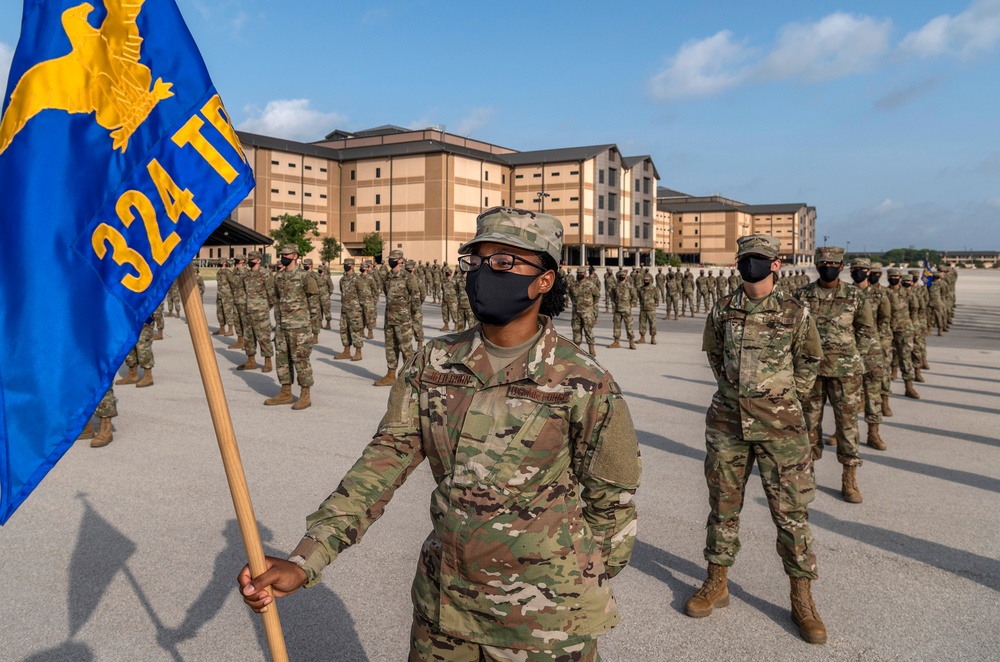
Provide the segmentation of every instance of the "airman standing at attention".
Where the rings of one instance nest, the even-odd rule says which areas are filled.
[[[262,372],[267,373],[272,370],[273,347],[271,337],[271,309],[274,304],[274,278],[269,272],[261,268],[262,254],[255,251],[248,254],[249,267],[242,280],[244,288],[244,306],[247,312],[244,329],[244,347],[247,358],[245,363],[236,369],[241,370],[256,369],[255,355],[259,345],[264,362]]]
[[[320,294],[319,296],[320,314],[321,318],[325,320],[324,329],[331,330],[332,313],[331,298],[334,286],[332,278],[326,265],[320,264],[317,269],[317,277]]]
[[[456,331],[462,331],[474,327],[478,322],[473,312],[470,299],[466,290],[467,274],[458,270],[454,279],[454,286],[457,293],[457,307],[458,315],[455,328]]]
[[[604,293],[605,313],[610,311],[612,292],[615,286],[615,277],[611,267],[607,266],[603,279],[604,283]]]
[[[574,344],[581,346],[585,339],[591,355],[596,355],[593,329],[600,301],[600,292],[596,280],[587,277],[585,269],[581,268],[576,271],[575,281],[569,287],[568,291],[572,305],[572,315],[571,326]]]
[[[742,284],[742,280],[738,274],[737,274],[735,269],[730,269],[730,274],[728,278],[728,293],[734,293]]]
[[[638,299],[628,280],[627,272],[623,269],[618,272],[617,281],[612,290],[613,318],[613,342],[607,346],[611,348],[620,348],[621,327],[624,325],[629,344],[629,349],[635,350],[636,346],[634,341],[632,307],[636,305]]]
[[[125,358],[125,363],[128,368],[127,375],[115,381],[115,385],[124,385],[135,384],[137,388],[149,387],[154,384],[152,370],[155,364],[152,348],[154,321],[152,316],[143,324],[136,344]],[[140,380],[138,376],[137,368],[141,366],[145,372]]]
[[[339,288],[341,295],[341,308],[339,328],[342,343],[344,347],[343,351],[334,356],[335,360],[351,359],[355,361],[361,360],[365,325],[362,288],[367,289],[367,284],[362,276],[355,271],[355,259],[348,258],[343,261],[344,273],[339,282]],[[357,352],[352,356],[351,351],[352,346]]]
[[[92,416],[98,418],[98,428],[96,432],[89,420],[77,440],[91,440],[91,447],[96,448],[105,446],[113,441],[113,430],[111,419],[118,415],[113,387],[109,387]]]
[[[318,306],[316,299],[319,293],[315,279],[297,266],[299,248],[294,244],[286,244],[280,250],[280,258],[283,269],[274,276],[275,319],[276,323],[275,342],[277,375],[281,388],[279,394],[266,400],[264,404],[269,406],[291,404],[293,410],[301,410],[311,406],[310,388],[314,383],[310,360],[312,345],[312,321]],[[296,378],[301,390],[299,399],[293,403],[291,387],[292,380]]]
[[[695,293],[696,289],[694,276],[690,273],[690,268],[686,268],[681,280],[681,315],[683,316],[685,308],[689,311],[689,316],[693,317],[695,310]]]
[[[424,343],[423,320],[422,305],[425,295],[423,288],[422,279],[415,274],[416,262],[412,260],[406,260],[405,265],[406,277],[411,315],[412,334],[416,349],[420,348]]]
[[[653,282],[652,275],[647,271],[643,277],[643,283],[639,290],[638,295],[640,313],[639,318],[639,337],[638,344],[644,344],[647,330],[650,336],[650,344],[656,345],[656,309],[660,303],[659,291]]]
[[[703,305],[707,311],[708,310],[707,299],[707,281],[704,268],[699,270],[699,275],[695,280],[696,299],[695,300],[695,312],[701,312]]]
[[[816,281],[797,291],[794,296],[809,308],[820,336],[823,353],[818,376],[809,394],[801,401],[808,426],[814,461],[821,457],[823,445],[822,423],[825,400],[829,400],[835,416],[838,461],[842,464],[842,496],[848,503],[861,503],[863,499],[857,483],[857,469],[863,464],[858,451],[859,442],[857,418],[862,409],[863,382],[865,371],[863,357],[874,356],[878,350],[875,320],[862,292],[853,285],[838,278],[844,266],[844,248],[823,246],[816,249],[815,262],[819,277]]]
[[[729,605],[728,570],[740,549],[739,528],[746,486],[756,460],[772,518],[777,530],[777,550],[790,581],[791,614],[803,639],[810,643],[825,643],[827,636],[811,594],[811,582],[817,578],[817,564],[808,518],[808,505],[814,498],[815,488],[806,423],[800,401],[809,393],[816,378],[822,354],[820,339],[808,309],[800,301],[775,291],[773,273],[780,267],[779,240],[766,234],[738,238],[737,264],[744,279],[743,287],[719,301],[707,317],[702,344],[718,386],[706,417],[706,446],[705,475],[709,493],[709,513],[704,555],[708,563],[708,576],[700,589],[685,603],[685,614],[697,618],[709,616],[715,608]]]
[[[453,321],[455,325],[455,330],[458,330],[458,296],[456,288],[456,284],[450,269],[443,272],[441,283],[441,312],[444,323],[440,330],[443,331],[450,331],[449,321]]]
[[[661,298],[665,303],[667,299],[666,286],[666,275],[663,271],[663,267],[658,267],[655,279],[655,284]]]
[[[229,349],[244,349],[244,328],[246,313],[244,306],[245,304],[245,299],[243,295],[244,290],[242,281],[244,269],[245,258],[241,257],[234,258],[234,268],[228,274],[230,288],[233,296],[235,316],[235,330],[237,341],[233,344],[229,346]]]
[[[372,263],[366,262],[361,265],[361,272],[358,284],[358,291],[363,314],[364,328],[368,330],[366,336],[369,340],[374,338],[374,330],[377,325],[377,305],[379,288],[378,273]]]
[[[432,304],[440,303],[442,299],[442,294],[443,272],[436,258],[431,268],[432,288]],[[447,318],[445,321],[445,326],[447,326]]]
[[[217,287],[217,317],[220,324],[220,329],[212,335],[219,335],[232,336],[235,322],[235,311],[233,303],[233,295],[230,284],[231,268],[228,261],[224,260],[216,273]]]
[[[904,396],[918,400],[921,396],[914,390],[913,383],[915,376],[915,368],[912,361],[914,328],[911,319],[911,308],[909,300],[909,290],[902,287],[904,270],[895,267],[888,270],[888,291],[892,312],[892,319],[891,323],[893,334],[894,364],[898,363],[899,370],[902,374],[905,387]]]
[[[181,301],[179,289],[179,283],[176,279],[171,285],[168,291],[166,299],[167,307],[166,315],[178,318],[180,318],[181,308]]]
[[[872,269],[871,259],[863,257],[854,257],[851,261],[851,278],[861,292],[873,315],[877,331],[876,342],[871,344],[869,352],[862,356],[864,367],[863,388],[865,420],[868,425],[867,444],[877,450],[886,450],[887,446],[880,436],[879,429],[883,413],[882,405],[883,401],[882,388],[888,368],[886,364],[883,341],[884,336],[887,332],[891,343],[891,305],[882,288],[872,286],[869,281]]]
[[[410,291],[407,285],[407,275],[404,269],[405,258],[402,250],[395,249],[390,252],[388,259],[389,272],[385,280],[384,291],[386,298],[386,305],[384,329],[385,339],[385,352],[387,363],[387,374],[373,383],[377,386],[392,386],[396,381],[396,373],[401,353],[405,365],[413,354],[413,340],[412,317],[410,302]]]

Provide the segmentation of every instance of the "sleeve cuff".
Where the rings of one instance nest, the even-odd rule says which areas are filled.
[[[337,557],[337,552],[328,548],[309,536],[304,536],[293,551],[289,554],[288,560],[302,568],[306,574],[305,588],[310,588],[320,581],[323,569]]]

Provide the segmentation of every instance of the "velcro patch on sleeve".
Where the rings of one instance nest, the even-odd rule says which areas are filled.
[[[590,468],[591,475],[611,483],[624,486],[638,486],[641,474],[641,466],[635,429],[629,410],[624,400],[617,398],[613,402],[613,409],[605,425],[600,445],[596,450]]]

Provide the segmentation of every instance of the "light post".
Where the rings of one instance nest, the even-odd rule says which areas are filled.
[[[544,201],[545,197],[549,197],[551,194],[542,191],[538,193],[535,202],[538,204],[540,212],[544,212]]]

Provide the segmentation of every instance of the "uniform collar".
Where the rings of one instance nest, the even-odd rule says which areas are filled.
[[[480,381],[483,386],[501,385],[527,379],[540,386],[546,383],[545,368],[553,363],[558,339],[550,318],[540,314],[538,318],[543,328],[538,341],[521,357],[516,359],[507,367],[497,374],[493,373],[485,345],[481,336],[481,323],[474,327],[471,342],[464,343],[455,348],[444,365],[453,367],[462,366]]]
[[[777,286],[775,286],[770,293],[759,304],[754,304],[746,294],[742,286],[733,296],[728,307],[749,313],[752,312],[777,311],[781,308]]]

